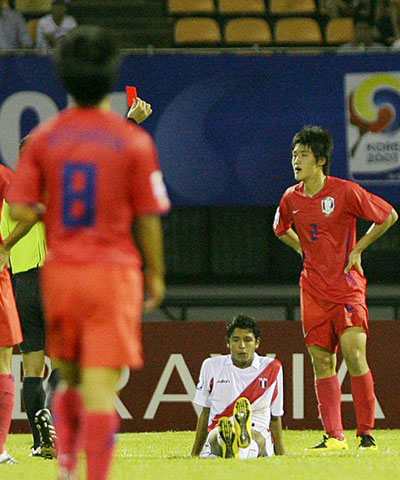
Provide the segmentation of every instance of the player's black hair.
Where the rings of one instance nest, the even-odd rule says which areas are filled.
[[[56,68],[67,89],[71,94],[79,106],[88,107],[97,105],[111,90],[116,79],[119,63],[119,56],[116,48],[108,32],[96,26],[79,26],[66,36],[57,49],[54,58]]]
[[[260,330],[256,322],[252,317],[243,314],[239,314],[234,316],[231,321],[227,325],[226,338],[228,342],[235,328],[246,329],[252,331],[256,339],[259,339],[261,335]]]
[[[323,166],[323,171],[325,175],[329,175],[334,145],[332,136],[328,130],[319,126],[304,126],[302,130],[293,137],[291,148],[293,150],[296,145],[299,144],[309,147],[315,156],[317,160],[324,158],[326,159],[325,164]]]

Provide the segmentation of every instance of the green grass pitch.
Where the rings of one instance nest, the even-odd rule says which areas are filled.
[[[244,461],[233,459],[226,460],[222,459],[207,460],[187,458],[194,438],[194,432],[135,433],[119,435],[118,446],[111,476],[111,480],[222,480],[226,479],[273,480],[400,480],[400,430],[379,430],[374,433],[380,450],[373,452],[358,451],[356,447],[355,432],[347,430],[346,434],[350,447],[349,451],[320,454],[304,452],[304,448],[318,442],[321,438],[321,432],[313,431],[295,431],[285,430],[284,437],[288,455],[284,457],[266,458]],[[0,480],[54,480],[56,476],[56,462],[38,458],[29,458],[30,435],[9,435],[7,449],[20,462],[15,465],[0,465]]]

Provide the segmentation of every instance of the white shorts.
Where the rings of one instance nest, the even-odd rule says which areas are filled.
[[[252,441],[249,447],[245,448],[239,448],[239,459],[253,459],[259,456],[270,457],[274,456],[274,449],[271,432],[267,429],[258,432],[265,438],[265,447],[266,453],[260,454],[259,449],[254,439]],[[211,453],[211,449],[209,441],[210,436],[213,432],[218,430],[218,427],[215,428],[209,432],[208,436],[202,451],[199,458],[217,458],[217,456]],[[221,439],[218,433],[218,442],[221,446]]]

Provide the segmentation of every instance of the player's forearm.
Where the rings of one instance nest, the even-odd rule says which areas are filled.
[[[285,455],[286,453],[284,446],[282,432],[282,426],[281,417],[272,417],[270,426],[272,437],[274,441],[274,446],[275,454],[278,455]]]
[[[293,229],[290,229],[284,234],[277,237],[284,243],[293,249],[301,256],[303,255],[302,249],[301,246],[298,235],[297,234]]]
[[[190,456],[199,456],[204,446],[207,436],[208,432],[207,431],[209,415],[209,409],[203,408],[203,409],[197,421],[196,434],[195,440],[192,449]]]
[[[3,246],[9,250],[22,238],[30,231],[34,224],[34,223],[19,222],[15,227],[11,233],[5,238],[3,240]]]
[[[398,217],[397,212],[393,209],[385,221],[380,224],[373,224],[366,233],[363,237],[361,237],[354,247],[353,252],[361,253],[369,246],[373,243],[380,237],[397,221]]]
[[[29,224],[33,224],[37,222],[40,218],[44,210],[43,206],[39,205],[31,206],[20,204],[10,204],[10,216],[12,220]]]
[[[157,215],[144,215],[137,218],[134,225],[134,236],[137,244],[142,255],[146,271],[151,273],[155,273],[159,275],[164,275],[165,271],[164,257],[163,254],[163,244],[162,227],[160,217]]]

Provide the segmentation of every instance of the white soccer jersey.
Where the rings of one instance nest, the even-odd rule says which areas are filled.
[[[209,429],[214,428],[222,416],[232,416],[235,402],[239,397],[244,396],[251,401],[253,429],[260,432],[269,429],[271,416],[283,416],[283,376],[281,363],[275,359],[255,354],[251,366],[244,369],[236,367],[232,361],[231,355],[224,355],[206,359],[202,364],[199,381],[197,386],[194,403],[203,407],[210,408]]]

